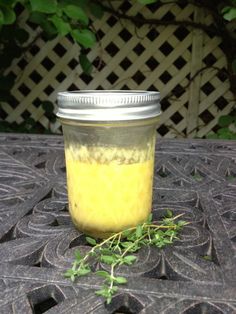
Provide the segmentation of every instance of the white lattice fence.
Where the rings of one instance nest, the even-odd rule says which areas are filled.
[[[162,105],[163,113],[158,131],[161,136],[169,137],[184,136],[204,136],[217,125],[218,117],[229,112],[234,105],[233,96],[229,89],[229,81],[214,69],[209,68],[202,72],[189,83],[190,79],[203,67],[212,65],[221,69],[226,67],[226,61],[220,46],[220,38],[210,37],[200,30],[193,30],[177,26],[155,26],[145,25],[137,27],[129,21],[119,20],[108,14],[104,14],[103,19],[94,22],[94,27],[97,31],[98,43],[88,54],[89,59],[94,63],[94,69],[90,77],[83,73],[78,61],[79,47],[71,42],[68,38],[57,38],[49,42],[44,42],[40,37],[20,60],[16,60],[8,72],[14,73],[17,77],[16,83],[12,90],[15,101],[3,104],[1,112],[2,118],[10,122],[15,121],[19,123],[29,116],[46,128],[50,127],[55,132],[59,130],[61,124],[50,122],[41,105],[42,100],[50,100],[55,103],[57,91],[80,89],[132,89],[159,90],[164,99]],[[170,4],[159,7],[152,6],[152,13],[149,8],[138,5],[130,5],[129,1],[125,1],[119,9],[119,0],[114,8],[123,10],[130,15],[139,13],[148,18],[159,18],[193,21],[211,24],[210,18],[205,12],[190,5],[183,8],[175,4]],[[26,26],[33,39],[40,29],[33,30],[30,26]],[[170,98],[165,98],[170,94]]]

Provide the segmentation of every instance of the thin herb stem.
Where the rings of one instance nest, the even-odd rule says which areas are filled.
[[[111,280],[109,288],[109,290],[112,290],[114,282],[114,268],[116,264],[112,264],[111,267],[111,272],[110,276]]]
[[[151,225],[145,225],[146,228],[154,228],[155,230],[162,229],[175,229],[178,227],[176,225],[166,226],[162,225],[156,226],[158,225],[149,224]]]
[[[122,257],[124,257],[130,250],[131,249],[135,246],[138,242],[146,237],[146,235],[143,235],[143,236],[134,241],[130,246],[125,249],[121,256]]]
[[[94,238],[86,237],[87,242],[94,246],[83,257],[79,251],[76,252],[76,259],[73,263],[71,268],[64,275],[74,281],[76,276],[83,276],[91,272],[90,263],[90,257],[95,257],[97,261],[110,265],[110,273],[103,270],[99,270],[96,272],[98,276],[104,277],[104,284],[102,288],[95,293],[104,297],[108,303],[110,303],[113,295],[118,289],[117,285],[126,283],[127,282],[126,278],[120,276],[116,277],[115,272],[116,267],[120,265],[131,265],[136,261],[137,257],[131,254],[137,251],[146,245],[152,245],[161,248],[173,242],[173,240],[178,239],[177,235],[183,227],[190,223],[181,220],[177,222],[177,219],[183,216],[183,213],[173,217],[171,210],[167,210],[167,216],[160,220],[158,225],[151,221],[151,214],[146,222],[135,227],[131,227],[125,230],[113,234],[99,243],[98,244]]]
[[[180,213],[182,214],[177,215],[172,218],[173,221],[183,216],[184,214],[185,213]]]
[[[113,250],[115,251],[118,250],[121,254],[121,249],[119,245],[121,240],[121,237],[122,233],[119,233],[118,237],[117,242]]]

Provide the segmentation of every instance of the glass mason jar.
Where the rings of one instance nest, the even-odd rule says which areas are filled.
[[[57,114],[62,124],[64,137],[68,195],[70,215],[75,226],[81,231],[92,236],[102,238],[107,237],[112,233],[117,232],[136,225],[145,221],[151,212],[155,141],[157,118],[161,113],[158,92],[142,91],[77,91],[73,92],[62,92],[58,94],[58,110]]]

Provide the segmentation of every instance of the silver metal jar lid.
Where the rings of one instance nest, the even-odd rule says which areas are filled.
[[[58,109],[57,116],[61,118],[82,121],[119,121],[136,120],[153,118],[161,114],[160,103],[160,93],[152,91],[138,91],[132,90],[128,91],[118,90],[86,90],[82,91],[62,92],[58,93]]]

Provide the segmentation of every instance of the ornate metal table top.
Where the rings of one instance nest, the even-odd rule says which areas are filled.
[[[172,210],[174,214],[185,213],[185,220],[191,221],[190,225],[186,226],[180,240],[162,250],[147,248],[140,251],[137,263],[127,268],[122,266],[119,271],[129,277],[128,284],[122,287],[109,306],[105,305],[103,300],[93,293],[101,284],[101,280],[92,276],[80,279],[73,284],[63,277],[64,270],[70,267],[76,248],[86,249],[86,243],[83,235],[78,233],[72,225],[67,209],[67,199],[63,145],[62,136],[44,136],[12,135],[1,134],[0,139],[0,313],[15,313],[19,314],[40,313],[160,313],[183,313],[187,314],[196,313],[218,314],[223,313],[236,313],[236,142],[228,141],[184,140],[161,140],[157,141],[153,209],[155,218],[160,217],[167,208]]]

